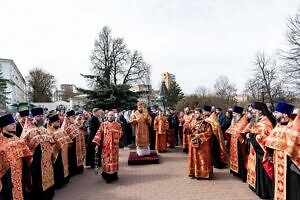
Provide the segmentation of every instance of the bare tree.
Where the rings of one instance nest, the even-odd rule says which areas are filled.
[[[28,86],[30,87],[29,91],[29,95],[31,96],[33,102],[51,102],[52,95],[52,91],[56,83],[55,78],[53,75],[39,68],[35,68],[28,73],[30,74],[26,77],[28,82]]]
[[[195,94],[200,97],[208,97],[206,96],[210,95],[211,91],[210,93],[210,89],[204,86],[198,86],[195,90]]]
[[[129,65],[123,69],[123,84],[135,83],[140,82],[146,83],[149,82],[150,76],[150,65],[144,62],[143,57],[141,53],[137,51],[134,51],[133,54],[130,55]]]
[[[249,95],[252,99],[262,101],[264,102],[267,101],[273,105],[277,100],[281,100],[288,99],[292,97],[292,92],[288,90],[284,83],[283,79],[279,75],[279,68],[276,63],[276,60],[267,55],[263,52],[257,52],[254,61],[254,67],[255,65],[253,77],[248,80],[246,84],[245,93]]]
[[[300,15],[298,12],[294,18],[290,18],[289,17],[287,25],[288,29],[287,35],[288,49],[289,50],[283,51],[283,57],[285,61],[285,64],[282,69],[285,74],[285,76],[286,80],[287,80],[294,85],[296,90],[300,88]]]
[[[113,38],[111,31],[109,27],[105,26],[99,34],[95,42],[95,46],[90,57],[93,67],[93,71],[95,75],[89,76],[85,76],[86,78],[90,78],[97,82],[100,82],[100,78],[102,83],[115,85],[120,84],[126,84],[130,85],[134,83],[141,82],[147,82],[150,76],[150,65],[144,62],[143,56],[140,52],[136,51],[132,53],[128,49],[125,43],[123,38]]]
[[[237,95],[237,90],[234,84],[230,83],[229,78],[226,76],[222,75],[218,77],[215,84],[214,85],[216,95],[220,97],[225,100],[224,107],[225,108],[227,108],[237,101],[236,100],[235,98]]]

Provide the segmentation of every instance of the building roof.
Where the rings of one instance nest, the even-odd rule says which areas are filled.
[[[68,99],[79,99],[86,98],[89,96],[86,94],[79,94],[81,95],[77,95],[71,98]]]

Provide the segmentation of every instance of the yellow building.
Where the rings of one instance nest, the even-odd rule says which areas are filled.
[[[163,83],[164,81],[167,88],[168,90],[172,81],[175,81],[175,75],[168,72],[164,72],[164,74],[163,72],[161,76],[161,80]]]

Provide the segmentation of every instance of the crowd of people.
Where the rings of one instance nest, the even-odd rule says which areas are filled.
[[[201,109],[197,108],[191,112],[188,107],[185,109],[183,134],[187,144],[184,148],[188,148],[189,160],[188,164],[189,172],[189,177],[197,179],[210,179],[213,175],[213,167],[218,168],[224,168],[229,162],[230,173],[238,177],[243,181],[248,183],[250,188],[262,199],[282,199],[295,200],[300,199],[300,114],[299,109],[294,109],[293,105],[282,102],[277,103],[274,111],[270,110],[265,103],[259,102],[255,102],[245,110],[241,107],[235,106],[227,112],[226,116],[222,116],[221,109],[205,106]]]
[[[277,103],[273,112],[263,102],[255,102],[245,109],[236,105],[224,113],[221,108],[206,105],[201,108],[191,109],[187,107],[183,111],[179,112],[174,108],[167,109],[164,113],[157,105],[147,109],[143,102],[138,102],[136,110],[126,110],[119,112],[115,109],[110,111],[95,108],[90,112],[77,112],[70,110],[65,113],[58,111],[48,111],[42,108],[34,108],[30,110],[22,110],[15,114],[7,114],[0,117],[0,200],[19,200],[23,199],[34,200],[52,199],[56,190],[62,187],[69,182],[70,178],[83,172],[85,168],[94,168],[97,174],[101,166],[101,175],[108,184],[118,180],[119,158],[119,147],[127,150],[135,148],[138,156],[150,156],[150,150],[155,150],[160,153],[167,153],[176,147],[182,148],[182,152],[188,154],[188,176],[196,180],[209,179],[213,178],[213,168],[229,168],[231,173],[249,184],[250,189],[254,191],[259,197],[266,199],[300,199],[300,124],[300,112],[293,105],[282,102]]]

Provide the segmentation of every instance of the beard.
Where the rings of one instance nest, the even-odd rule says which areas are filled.
[[[241,116],[234,116],[232,120],[233,120],[233,123],[237,123],[241,118]]]
[[[277,123],[281,123],[282,121],[282,117],[276,117],[275,115]]]
[[[59,129],[59,126],[58,125],[54,125],[53,127],[55,130]]]
[[[282,117],[277,117],[279,118],[276,118],[277,123],[281,124],[282,125],[286,125],[288,122],[289,121],[284,119],[286,118]]]
[[[202,120],[202,116],[200,116],[195,119],[198,121]]]
[[[112,117],[108,118],[109,123],[110,122],[113,122],[115,120],[113,119],[115,118]]]
[[[36,121],[36,125],[39,127],[43,126],[44,124],[44,120],[38,120],[40,121]]]
[[[258,122],[259,120],[259,115],[255,114],[256,115],[252,115],[252,117],[250,121],[250,122],[252,125]]]
[[[10,131],[6,131],[10,134],[11,134],[15,135],[16,133],[16,131],[14,130]]]

